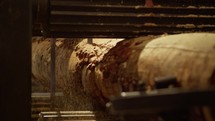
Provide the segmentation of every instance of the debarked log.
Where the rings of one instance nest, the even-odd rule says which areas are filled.
[[[215,34],[209,33],[189,33],[187,34],[168,35],[156,36],[147,36],[124,40],[110,39],[105,40],[95,39],[91,43],[86,39],[81,40],[76,43],[72,43],[61,40],[62,41],[57,41],[57,45],[56,52],[56,78],[58,83],[57,85],[64,88],[64,92],[73,96],[73,100],[77,100],[73,104],[72,102],[73,108],[86,109],[82,104],[86,104],[88,97],[82,95],[88,94],[104,106],[106,102],[108,102],[111,96],[117,96],[124,91],[133,91],[140,90],[139,84],[143,82],[145,87],[140,88],[144,91],[151,90],[154,86],[154,80],[158,77],[173,76],[177,77],[178,85],[184,88],[207,88],[211,85],[215,84]],[[38,40],[32,43],[32,74],[41,81],[44,86],[48,86],[48,82],[50,81],[50,41],[38,41]]]
[[[117,42],[123,39],[93,39],[92,41],[88,41],[88,39],[78,39],[60,38],[56,38],[56,46],[55,50],[56,54],[55,61],[56,73],[55,71],[56,81],[56,85],[58,90],[62,90],[66,98],[67,96],[69,100],[67,105],[68,109],[73,110],[93,110],[91,94],[90,96],[89,93],[85,94],[94,86],[86,86],[91,84],[84,81],[86,77],[82,75],[82,71],[86,68],[94,68],[95,64],[100,62],[103,58],[104,54],[108,52],[108,50],[115,46]],[[50,87],[51,61],[51,38],[34,37],[32,40],[32,75],[34,78],[35,83],[39,84],[43,86],[43,88],[47,88],[48,91]]]
[[[107,102],[111,96],[118,96],[121,92],[126,91],[131,91],[140,90],[139,88],[140,83],[144,83],[143,91],[148,91],[154,88],[154,80],[158,77],[162,77],[175,76],[178,82],[177,86],[190,89],[196,88],[207,88],[215,83],[215,34],[205,33],[191,33],[187,34],[169,35],[164,35],[159,37],[151,36],[141,37],[129,40],[125,40],[120,42],[114,47],[107,52],[99,64],[97,64],[95,68],[87,71],[88,77],[88,82],[93,83],[92,85],[96,86],[96,89],[100,91],[101,96],[91,90],[90,93],[97,96],[101,101]]]
[[[94,75],[89,78],[89,82],[94,82],[97,87],[102,95],[98,96],[100,100],[104,101],[103,105],[108,102],[111,96],[119,96],[121,92],[126,91],[134,91],[139,90],[146,91],[150,91],[156,88],[155,83],[156,78],[163,77],[176,77],[178,83],[170,86],[170,88],[175,87],[180,87],[186,89],[206,89],[215,84],[215,34],[209,33],[188,33],[190,34],[167,35],[156,37],[150,36],[137,38],[130,40],[125,40],[119,43],[114,47],[105,55],[103,59],[95,68],[93,73]],[[194,121],[199,120],[214,121],[215,117],[214,109],[210,107],[205,106],[203,107],[197,107],[189,109],[189,120]],[[176,114],[183,117],[183,114]],[[156,121],[159,116],[158,117],[154,117]],[[96,92],[92,94],[97,95]]]
[[[37,81],[34,83],[38,83],[40,84],[45,88],[50,88],[51,62],[51,38],[35,37],[33,37],[32,40],[32,75],[35,79],[33,80]],[[68,67],[71,55],[72,52],[76,44],[82,40],[80,39],[71,39],[61,38],[57,38],[55,51],[56,53],[55,61],[56,69],[55,75],[56,77],[56,84],[57,88],[62,88],[65,84],[65,80],[69,80],[72,79],[68,76],[69,74]]]
[[[155,39],[146,45],[144,49],[141,53],[138,62],[138,73],[140,80],[146,81],[147,85],[154,86],[154,80],[156,77],[175,76],[177,79],[181,87],[191,89],[196,88],[208,88],[208,86],[215,84],[215,77],[214,79],[215,73],[215,34],[205,33],[191,33],[187,34],[181,34],[177,35],[165,36]]]

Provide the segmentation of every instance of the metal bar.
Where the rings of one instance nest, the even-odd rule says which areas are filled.
[[[188,25],[184,24],[180,24],[176,26],[166,26],[158,25],[151,23],[153,25],[146,26],[148,25],[139,25],[141,26],[135,25],[98,25],[71,25],[67,24],[63,25],[53,25],[51,29],[52,32],[73,32],[99,32],[103,33],[108,32],[145,32],[149,31],[153,32],[157,32],[161,33],[165,31],[166,32],[171,33],[173,29],[176,31],[194,31],[192,30],[199,31],[215,31],[215,25],[205,26],[200,26],[196,25],[196,26],[192,24]],[[94,29],[89,29],[92,28]]]
[[[150,93],[138,92],[132,92],[124,93],[123,92],[122,97],[116,97],[112,99],[111,103],[112,105],[110,106],[113,112],[124,113],[130,113],[138,111],[143,114],[158,113],[171,110],[173,109],[188,108],[192,106],[210,106],[214,107],[215,97],[215,88],[213,87],[214,88],[204,89],[206,90],[201,89],[197,90],[188,90],[179,88],[165,89],[160,89]]]
[[[43,93],[39,92],[35,92],[31,94],[32,99],[33,98],[37,98],[44,97],[50,98],[51,94],[47,92],[48,93],[41,92]],[[63,92],[55,92],[55,96],[63,96]]]
[[[130,14],[110,13],[85,13],[82,12],[78,13],[68,12],[68,15],[67,12],[56,13],[54,12],[50,19],[51,20],[50,24],[58,22],[59,23],[98,23],[103,24],[108,23],[112,23],[137,24],[153,23],[168,24],[173,24],[177,25],[178,24],[194,24],[198,25],[209,24],[214,25],[215,17],[215,16],[205,16],[189,15],[185,16],[173,15],[174,16],[168,15],[155,15],[148,13],[150,14],[136,14],[128,13]]]
[[[157,5],[175,6],[192,6],[190,5],[197,6],[202,6],[215,5],[214,0],[153,0],[154,4]],[[66,2],[71,1],[74,3],[83,3],[100,4],[105,4],[109,5],[111,4],[128,5],[143,5],[145,4],[145,0],[53,0],[56,1],[62,1]]]
[[[69,115],[69,114],[73,115],[77,114],[75,115],[80,114],[96,114],[94,113],[96,112],[87,110],[85,111],[53,111],[45,112],[41,112],[41,114],[46,115],[54,115],[58,114],[65,115],[63,114]]]
[[[93,4],[89,3],[89,4],[78,3],[74,3],[71,1],[66,1],[68,2],[62,1],[51,1],[52,9],[52,10],[59,11],[69,11],[78,12],[82,11],[95,12],[111,12],[128,13],[126,12],[135,13],[151,13],[149,12],[156,14],[174,14],[187,15],[187,13],[191,14],[195,14],[202,15],[200,14],[207,15],[214,15],[215,11],[214,12],[214,7],[210,7],[206,6],[202,7],[193,6],[188,7],[176,6],[177,7],[171,6],[162,6],[156,7],[156,6],[152,8],[146,7],[140,4],[141,5],[113,5],[97,4]]]
[[[49,111],[47,112],[42,112],[39,114],[39,118],[38,121],[50,121],[50,119],[54,121],[83,121],[99,121],[97,120],[106,121],[120,121],[117,118],[109,116],[105,117],[101,115],[98,115],[104,112],[96,111]]]
[[[88,40],[87,40],[89,44],[92,44],[93,42],[93,38],[88,38]]]
[[[50,86],[50,90],[51,94],[50,95],[51,101],[53,101],[55,97],[56,87],[56,80],[55,71],[56,73],[55,68],[55,57],[56,53],[55,55],[56,40],[57,39],[53,38],[51,40],[51,75]]]
[[[51,36],[56,37],[71,37],[78,38],[82,37],[93,38],[117,38],[132,37],[136,37],[146,35],[151,35],[149,34],[156,35],[160,35],[164,33],[162,32],[163,33],[151,32],[147,32],[137,33],[133,32],[135,33],[129,32],[114,32],[114,33],[110,31],[111,32],[71,32],[73,33],[67,32],[60,32],[56,31],[58,32],[52,32],[53,35]]]

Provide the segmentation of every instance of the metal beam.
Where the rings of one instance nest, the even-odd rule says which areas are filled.
[[[31,29],[31,0],[0,0],[0,29],[1,27],[0,34],[0,65],[1,63],[0,72],[0,111],[1,109],[0,118],[1,121],[31,121],[31,104],[30,106],[31,98]],[[13,112],[13,114],[10,113]]]
[[[40,34],[41,29],[43,31],[42,35],[49,37],[121,37],[134,37],[151,34],[152,35],[158,35],[166,33],[171,34],[175,34],[189,32],[215,32],[215,15],[215,1],[211,0],[174,0],[170,1],[170,0],[165,1],[161,0],[154,0],[154,7],[148,7],[144,6],[144,0],[78,0],[49,0],[49,2],[39,2],[40,9],[38,11],[38,21],[34,25],[34,34],[36,35]]]

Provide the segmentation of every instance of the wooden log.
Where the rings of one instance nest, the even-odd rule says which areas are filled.
[[[155,39],[146,45],[144,49],[141,53],[138,62],[138,73],[140,80],[144,80],[150,86],[154,86],[154,79],[157,77],[173,76],[177,77],[178,83],[184,88],[208,88],[209,85],[215,84],[215,80],[214,76],[215,70],[215,34],[203,33],[191,33],[187,34],[183,34],[167,36],[162,37]]]
[[[203,33],[190,33],[188,34],[183,34],[167,36],[162,37],[155,39],[147,44],[144,49],[141,53],[138,62],[138,77],[145,82],[147,86],[145,90],[150,91],[155,85],[155,77],[175,76],[178,82],[177,86],[187,89],[206,89],[215,84],[215,34]],[[190,114],[191,114],[190,119],[192,121],[200,120],[211,121],[215,121],[215,114],[214,109],[211,109],[211,107],[203,106],[205,107],[196,107],[191,109]]]
[[[117,96],[124,91],[132,91],[139,90],[139,83],[146,83],[142,90],[147,91],[151,90],[154,86],[154,81],[156,77],[172,76],[176,76],[179,85],[183,88],[207,88],[211,85],[215,84],[215,34],[209,33],[190,33],[188,34],[169,35],[157,36],[148,36],[136,38],[128,40],[118,40],[104,41],[100,40],[89,43],[86,39],[81,41],[77,44],[72,44],[72,47],[65,49],[64,46],[59,46],[60,52],[56,55],[57,64],[56,62],[57,79],[64,80],[62,84],[58,85],[63,85],[65,92],[72,96],[71,100],[72,109],[76,110],[85,109],[93,109],[94,105],[87,103],[92,101],[92,97],[100,102],[104,107],[106,102],[108,102],[111,96]],[[44,56],[48,56],[48,42],[43,41],[43,46],[46,46],[46,49],[39,47],[33,47],[33,51],[39,54],[45,53],[39,56],[33,55],[33,64],[36,63],[35,67],[32,67],[39,72],[35,73],[33,70],[33,75],[36,77],[41,76],[40,79],[48,79],[50,71],[47,69],[49,64],[49,58]],[[42,63],[46,67],[40,67]],[[65,55],[64,53],[69,53]],[[41,73],[42,71],[46,72]],[[65,44],[66,48],[67,44]]]
[[[35,82],[40,84],[45,88],[49,89],[50,85],[50,78],[51,70],[50,72],[51,66],[51,55],[50,57],[51,49],[51,42],[50,44],[51,38],[33,37],[32,40],[32,75],[35,79],[34,78]],[[82,39],[71,39],[61,38],[57,38],[56,45],[56,50],[55,48],[56,54],[56,73],[55,71],[56,77],[56,84],[57,88],[61,88],[64,86],[65,80],[70,80],[69,75],[68,67],[71,54],[74,48],[74,46]]]
[[[147,37],[142,37],[129,40],[125,40],[120,42],[114,47],[107,52],[104,56],[101,62],[97,64],[95,68],[92,69],[94,70],[87,70],[88,82],[92,83],[96,86],[97,90],[89,92],[99,98],[99,100],[103,105],[109,100],[110,96],[117,96],[123,91],[131,91],[136,89],[132,89],[138,84],[137,67],[137,63],[140,53],[146,44],[153,39],[157,37],[155,36],[145,36]]]
[[[102,60],[104,55],[112,48],[116,45],[116,43],[122,40],[123,39],[93,39],[93,41],[89,43],[88,40],[84,39],[86,40],[81,41],[75,48],[70,58],[72,63],[71,62],[69,66],[68,67],[72,74],[70,76],[74,78],[68,82],[67,81],[67,86],[69,83],[70,87],[68,88],[70,95],[76,95],[76,97],[79,97],[78,100],[79,101],[83,100],[83,97],[79,96],[85,93],[90,96],[94,98],[99,98],[94,95],[94,94],[98,95],[102,96],[102,95],[99,90],[96,86],[94,82],[94,69],[97,64]],[[94,100],[84,98],[89,101],[91,101],[91,102],[96,99],[92,99]]]
[[[34,83],[38,84],[39,85],[43,85],[44,88],[49,88],[50,76],[50,69],[48,64],[50,63],[49,51],[50,49],[50,42],[41,37],[36,37],[32,38],[32,77],[34,77]]]
[[[214,75],[215,65],[215,48],[214,50],[215,42],[215,34],[203,33],[189,33],[191,34],[165,35],[160,37],[156,36],[151,36],[141,37],[130,40],[125,40],[120,42],[107,53],[99,64],[95,68],[93,72],[91,71],[93,70],[87,71],[92,75],[88,78],[90,82],[94,82],[101,94],[99,97],[104,103],[109,100],[110,96],[115,96],[119,95],[123,91],[134,91],[139,89],[138,84],[144,82],[146,86],[141,89],[148,91],[154,87],[154,81],[156,77],[176,76],[179,85],[184,88],[206,88],[210,85],[215,83]],[[98,95],[97,93],[93,95]]]
[[[56,45],[56,76],[56,85],[58,90],[64,90],[64,95],[69,98],[65,99],[70,104],[66,104],[68,109],[73,110],[94,110],[93,101],[91,95],[85,93],[93,88],[93,86],[86,86],[91,83],[85,81],[85,76],[82,76],[82,72],[83,68],[91,68],[102,59],[104,54],[108,52],[109,49],[116,45],[117,42],[123,39],[93,39],[92,43],[85,39],[77,40],[73,39],[57,38]],[[32,43],[32,76],[36,79],[34,79],[36,83],[40,84],[45,90],[49,91],[50,83],[50,72],[51,74],[50,67],[51,59],[50,52],[51,48],[50,43],[50,38],[45,39],[40,37],[34,37]]]
[[[154,88],[155,84],[155,78],[158,77],[174,76],[177,78],[178,82],[177,86],[188,89],[197,89],[202,88],[206,89],[210,86],[215,84],[215,34],[203,33],[190,33],[188,34],[166,35],[159,37],[144,37],[136,38],[132,40],[126,40],[119,43],[106,54],[101,62],[96,66],[94,78],[96,85],[103,96],[99,95],[100,100],[104,100],[104,104],[109,100],[111,96],[117,96],[123,91],[132,91],[139,90],[139,83],[145,83],[145,86],[141,88],[144,91],[149,91]],[[207,107],[199,107],[191,109],[191,116],[190,118],[192,121],[199,120],[213,121],[215,113],[210,111],[214,109]],[[203,112],[199,114],[195,112]]]

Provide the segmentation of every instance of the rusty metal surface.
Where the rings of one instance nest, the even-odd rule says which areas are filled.
[[[215,32],[215,2],[212,0],[190,0],[186,1],[182,0],[169,1],[164,1],[154,0],[154,7],[144,7],[144,0],[136,0],[135,2],[130,0],[115,0],[117,1],[109,0],[104,1],[94,0],[79,0],[81,1],[73,0],[50,0],[50,4],[45,8],[49,11],[46,13],[46,17],[38,18],[41,22],[36,22],[33,33],[36,35],[41,34],[41,29],[44,36],[61,37],[134,37],[138,36],[151,34],[152,35],[157,35],[165,33],[174,34],[178,33],[191,32]],[[44,10],[40,10],[37,14],[42,13],[44,14]]]

